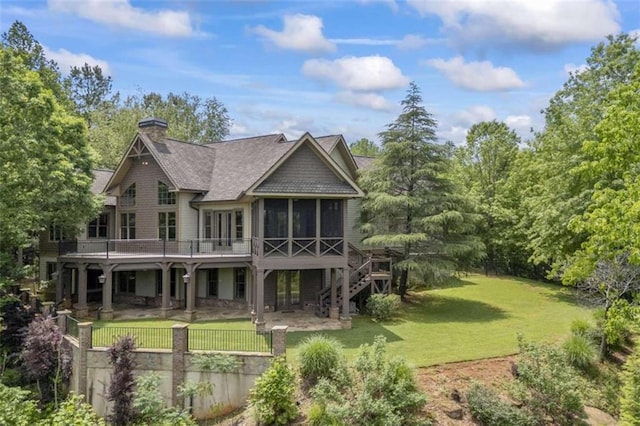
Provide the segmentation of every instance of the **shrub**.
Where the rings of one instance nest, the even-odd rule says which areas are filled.
[[[136,380],[136,389],[133,393],[133,399],[132,404],[136,412],[136,425],[196,426],[195,422],[191,417],[188,412],[166,407],[159,389],[160,381],[160,377],[156,374],[152,373],[140,376]]]
[[[251,391],[250,401],[254,408],[256,417],[258,421],[268,425],[287,425],[297,417],[298,411],[297,406],[294,400],[295,386],[295,373],[288,367],[283,358],[276,358],[273,363],[256,382],[256,387]]]
[[[399,295],[394,295],[374,294],[369,297],[366,304],[366,308],[369,315],[378,321],[383,321],[388,320],[394,316],[399,307]]]
[[[584,320],[578,319],[574,319],[571,324],[571,331],[572,335],[577,336],[582,336],[587,337],[591,335],[593,328],[589,322]]]
[[[20,388],[14,387],[10,387],[0,384],[0,425],[25,426],[30,426],[39,418],[40,414],[35,402],[29,399],[29,392]]]
[[[113,371],[107,394],[107,400],[114,403],[112,415],[110,417],[110,421],[113,425],[118,426],[131,424],[135,418],[135,413],[132,406],[133,400],[133,391],[135,383],[133,373],[135,367],[135,363],[133,359],[133,351],[135,347],[134,337],[130,336],[124,336],[119,338],[107,351],[110,364],[113,365]]]
[[[72,352],[62,333],[52,318],[48,316],[38,316],[29,325],[23,343],[21,357],[28,376],[38,382],[41,403],[47,403],[53,401],[57,407],[62,385],[70,377],[71,371]]]
[[[563,347],[567,362],[573,366],[584,371],[592,365],[597,356],[596,349],[589,337],[583,334],[574,334],[565,341]]]
[[[518,408],[503,400],[494,392],[485,386],[475,383],[471,387],[466,394],[468,404],[473,418],[478,422],[485,425],[498,426],[526,426],[535,425],[540,423],[530,413]]]
[[[636,349],[634,353],[628,358],[623,368],[622,378],[623,383],[620,401],[621,425],[636,425],[640,424],[640,350]]]
[[[572,367],[566,363],[564,352],[560,349],[545,345],[540,345],[526,342],[519,336],[520,357],[518,363],[518,372],[517,381],[519,385],[518,396],[531,411],[540,418],[551,417],[557,424],[575,424],[576,417],[580,417],[584,414],[582,400],[579,391],[578,377]]]
[[[47,420],[40,423],[40,426],[73,425],[82,425],[105,426],[105,421],[94,412],[92,406],[84,402],[82,397],[77,395],[70,395],[66,400],[61,403],[57,410],[55,410]]]
[[[323,377],[330,379],[337,377],[338,371],[343,365],[343,358],[341,353],[342,345],[336,339],[328,337],[324,335],[315,335],[304,340],[299,347],[299,352],[300,373],[303,380],[308,386],[312,386],[316,384],[318,380]]]

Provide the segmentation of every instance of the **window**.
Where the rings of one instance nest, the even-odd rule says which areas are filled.
[[[88,226],[87,233],[89,238],[108,238],[108,214],[100,214],[99,217],[90,222]]]
[[[66,229],[60,226],[53,225],[49,227],[49,241],[67,241],[72,239],[70,232]]]
[[[123,207],[131,206],[135,206],[136,188],[136,184],[134,183],[128,187],[121,196],[120,199],[120,206]]]
[[[172,205],[176,204],[176,192],[169,192],[169,188],[166,184],[162,182],[158,182],[158,201],[157,201],[159,205]]]
[[[121,216],[121,226],[120,224],[121,229],[120,238],[123,239],[135,239],[135,213],[122,213]]]
[[[316,199],[293,199],[293,238],[312,238],[316,236]]]
[[[160,212],[158,218],[158,235],[161,240],[176,240],[176,212]]]
[[[217,297],[218,297],[218,269],[209,269],[208,272],[207,280],[208,284],[208,296]]]
[[[46,275],[45,280],[53,280],[53,274],[57,272],[57,263],[53,262],[47,262],[46,265]]]
[[[245,299],[246,281],[246,268],[234,268],[234,299]]]
[[[264,199],[264,236],[267,238],[288,237],[288,199]]]
[[[204,237],[205,239],[209,239],[213,238],[213,212],[211,211],[205,211],[204,216]]]
[[[321,237],[343,237],[343,217],[342,208],[343,204],[342,200],[330,200],[326,199],[321,201]]]
[[[236,210],[235,213],[235,238],[241,240],[239,239],[243,239],[243,211],[241,210]]]
[[[119,293],[125,293],[136,294],[136,271],[118,271],[117,275],[118,285],[118,289]]]

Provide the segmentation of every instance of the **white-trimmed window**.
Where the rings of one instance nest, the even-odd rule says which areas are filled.
[[[120,198],[120,206],[122,207],[135,206],[136,190],[136,185],[137,184],[133,183],[123,192]]]
[[[158,212],[158,233],[159,239],[164,240],[176,240],[176,212]]]
[[[121,228],[120,237],[122,239],[135,239],[135,213],[122,213],[121,216],[120,230]]]
[[[49,241],[53,242],[62,241],[67,241],[72,239],[71,234],[68,230],[63,227],[55,225],[51,225],[49,228]]]
[[[100,214],[97,218],[90,222],[87,228],[87,236],[90,238],[108,238],[108,214]]]
[[[157,199],[158,205],[176,205],[176,193],[169,190],[169,186],[159,180],[158,185],[158,190]]]

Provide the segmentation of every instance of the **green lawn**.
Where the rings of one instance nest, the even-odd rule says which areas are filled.
[[[348,356],[352,356],[361,344],[371,342],[376,334],[385,336],[388,343],[388,353],[401,355],[418,367],[443,363],[507,355],[517,353],[517,333],[523,333],[526,339],[551,342],[562,340],[569,333],[571,322],[576,318],[591,320],[592,314],[590,310],[576,304],[572,289],[523,279],[487,277],[480,275],[472,275],[449,287],[413,293],[412,303],[403,305],[401,314],[397,320],[383,323],[375,323],[365,316],[354,317],[352,330],[327,331],[322,333],[336,338],[343,344]],[[297,346],[301,340],[314,333],[306,332],[292,332],[287,335],[288,357],[295,363]]]
[[[287,334],[288,359],[295,364],[297,356],[297,347],[304,338],[315,333],[321,333],[337,338],[344,346],[348,357],[352,356],[361,344],[372,342],[375,335],[384,335],[388,341],[388,353],[402,355],[414,365],[421,366],[507,355],[517,352],[517,333],[523,333],[526,339],[551,342],[560,341],[568,335],[571,322],[577,318],[591,321],[592,315],[590,310],[577,304],[572,289],[523,279],[487,277],[480,275],[472,275],[448,287],[413,293],[411,297],[412,303],[403,304],[399,317],[393,321],[378,324],[363,316],[353,317],[353,329],[317,332],[291,332]],[[214,329],[254,330],[248,319],[198,322],[189,325],[193,329]],[[170,327],[177,323],[173,320],[132,320],[126,321],[95,322],[96,326],[119,327]],[[167,337],[160,336],[150,338],[164,341]]]

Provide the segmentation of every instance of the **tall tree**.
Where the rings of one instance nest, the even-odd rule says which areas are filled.
[[[82,120],[69,115],[42,81],[40,74],[27,68],[19,54],[10,48],[0,47],[0,218],[0,249],[4,251],[27,244],[33,235],[51,225],[74,227],[95,216],[98,208],[90,187],[93,179],[91,170],[92,164],[90,151],[87,145],[86,128]]]
[[[229,134],[231,122],[226,107],[214,97],[205,99],[187,93],[177,94],[169,93],[166,97],[152,91],[151,93],[130,96],[120,103],[117,94],[113,102],[104,102],[91,113],[89,135],[91,145],[98,154],[98,165],[112,168],[116,166],[137,129],[136,123],[143,118],[153,116],[161,118],[168,122],[168,136],[181,140],[194,143],[203,143],[221,140]]]
[[[67,107],[66,98],[64,91],[60,83],[61,79],[61,75],[56,62],[52,60],[47,59],[42,46],[33,36],[25,25],[19,21],[15,21],[11,26],[8,31],[2,34],[2,46],[9,49],[13,50],[15,54],[19,56],[23,64],[26,68],[37,72],[43,85],[54,93],[55,97]]]
[[[437,122],[422,104],[421,92],[415,83],[411,83],[406,97],[402,102],[403,112],[379,135],[382,141],[382,150],[372,169],[363,174],[361,184],[366,193],[362,206],[364,213],[363,231],[369,236],[363,242],[374,246],[393,247],[402,251],[401,260],[395,264],[400,272],[399,291],[401,298],[405,296],[410,271],[430,272],[432,276],[453,271],[472,258],[481,257],[484,247],[474,235],[476,217],[468,201],[456,191],[456,187],[448,177],[451,163],[446,156],[445,147],[437,143],[435,131]]]
[[[515,225],[515,215],[513,209],[512,193],[506,189],[511,170],[517,156],[520,139],[516,133],[505,124],[495,121],[474,124],[467,134],[466,145],[459,148],[456,157],[458,166],[456,175],[462,187],[467,189],[470,196],[474,198],[483,217],[483,221],[479,229],[479,234],[486,248],[485,270],[488,274],[492,269],[496,274],[500,270],[511,273],[510,260],[514,249],[513,242],[509,240],[510,229]]]
[[[365,156],[370,157],[375,157],[379,154],[380,150],[379,146],[372,141],[366,138],[362,138],[357,141],[350,144],[349,147],[353,155]]]
[[[70,98],[74,102],[76,111],[86,120],[89,127],[92,125],[91,117],[91,113],[100,107],[103,103],[107,101],[112,88],[112,80],[110,76],[105,76],[101,68],[97,65],[92,67],[86,63],[80,68],[75,66],[71,67],[70,73],[64,80],[65,87],[69,93]]]
[[[533,148],[535,155],[529,166],[532,174],[539,177],[535,196],[527,199],[528,218],[531,222],[523,225],[529,232],[530,247],[533,251],[532,260],[538,263],[553,263],[560,265],[577,250],[589,233],[577,232],[568,225],[589,209],[595,184],[610,184],[609,178],[595,175],[589,165],[593,159],[588,152],[583,151],[584,141],[599,141],[594,129],[605,114],[604,101],[611,90],[620,84],[628,84],[636,64],[640,62],[640,53],[634,37],[624,34],[614,36],[609,36],[606,41],[595,46],[586,62],[586,70],[573,72],[561,90],[556,93],[545,110],[545,130],[536,136]]]

